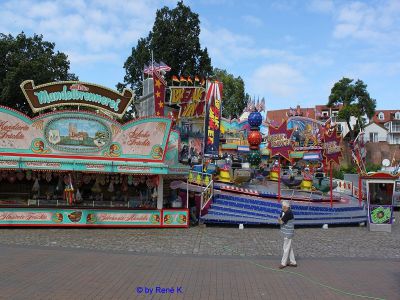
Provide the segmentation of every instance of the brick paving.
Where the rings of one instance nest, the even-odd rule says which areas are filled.
[[[276,270],[280,260],[282,241],[278,228],[271,227],[238,229],[226,227],[195,227],[188,229],[32,229],[28,228],[0,229],[0,299],[363,299],[342,293],[347,292],[382,299],[400,299],[400,216],[398,211],[392,233],[369,232],[365,227],[335,227],[324,230],[320,228],[297,228],[294,245],[299,267]],[[154,292],[157,287],[183,287],[183,293],[177,294]],[[137,287],[153,288],[153,294],[137,293]]]
[[[129,252],[103,251],[80,249],[67,249],[25,246],[0,246],[1,271],[0,276],[0,299],[241,299],[361,299],[358,297],[344,294],[338,290],[359,295],[384,299],[399,299],[400,289],[398,282],[400,274],[400,260],[394,260],[325,258],[327,259],[304,258],[298,260],[299,268],[287,268],[282,271],[276,270],[278,258],[210,256],[196,255],[134,254]],[[157,288],[174,288],[174,293],[161,293]],[[145,288],[154,290],[152,294],[146,293]],[[181,287],[181,293],[176,293],[176,289]],[[336,290],[321,285],[328,285]],[[139,293],[141,287],[143,291]]]
[[[148,253],[212,255],[253,256],[277,256],[281,255],[282,238],[277,227],[264,227],[239,229],[230,227],[200,227],[196,226],[188,229],[28,229],[0,229],[0,245],[25,245],[91,249],[98,250],[129,251],[137,253]],[[295,230],[294,247],[297,255],[301,257],[347,257],[382,258],[393,259],[400,258],[400,212],[395,212],[396,220],[391,233],[371,232],[365,227],[331,227],[326,230],[319,228],[300,228]]]

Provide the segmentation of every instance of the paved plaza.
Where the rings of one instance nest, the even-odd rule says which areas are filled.
[[[281,253],[282,241],[277,228],[271,227],[237,229],[230,227],[195,227],[184,229],[0,229],[0,299],[7,299],[400,299],[400,212],[396,212],[396,220],[392,233],[369,232],[365,227],[331,227],[326,230],[319,228],[297,228],[294,245],[299,267],[277,270]]]

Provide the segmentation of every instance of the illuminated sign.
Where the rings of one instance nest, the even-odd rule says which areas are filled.
[[[124,115],[129,105],[133,101],[134,93],[129,89],[124,89],[122,94],[110,89],[93,84],[74,81],[54,82],[36,86],[32,80],[26,80],[20,85],[23,92],[34,113],[53,107],[70,105],[77,106],[85,106],[104,110],[120,118]]]

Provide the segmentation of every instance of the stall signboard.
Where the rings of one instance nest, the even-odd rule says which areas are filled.
[[[189,215],[188,214],[188,210],[184,210],[180,209],[181,210],[168,209],[164,209],[163,212],[162,226],[165,227],[187,227],[188,225],[188,219]]]
[[[64,106],[85,106],[100,109],[108,112],[120,118],[123,116],[134,97],[133,91],[129,89],[124,89],[122,93],[97,85],[89,83],[76,81],[68,81],[54,82],[35,86],[34,80],[25,80],[20,86],[31,108],[34,113],[42,111],[53,107]]]
[[[157,117],[134,120],[123,125],[107,117],[90,112],[78,111],[74,112],[68,111],[44,114],[32,119],[13,110],[5,107],[0,107],[0,156],[38,157],[72,159],[91,159],[117,161],[163,162],[170,133],[171,125],[171,120],[165,117]]]
[[[181,118],[193,118],[204,117],[205,109],[205,90],[203,87],[185,86],[169,86],[170,92],[170,98],[169,103],[179,105],[180,109],[178,117]]]
[[[186,210],[133,210],[111,210],[103,209],[99,210],[93,209],[43,208],[0,208],[0,226],[21,226],[25,225],[34,226],[104,226],[108,227],[112,226],[127,227],[160,227],[164,226],[175,227],[188,227],[188,211]]]

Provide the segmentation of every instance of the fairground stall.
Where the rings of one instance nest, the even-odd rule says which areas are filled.
[[[41,113],[31,118],[7,107],[0,107],[0,226],[77,226],[102,227],[188,227],[188,208],[171,208],[169,184],[174,178],[186,177],[188,168],[178,163],[179,134],[171,129],[172,121],[161,114],[124,123],[119,122],[133,99],[133,92],[127,88],[121,93],[97,85],[80,82],[57,82],[35,86],[34,81],[24,81],[21,87],[34,113]]]

